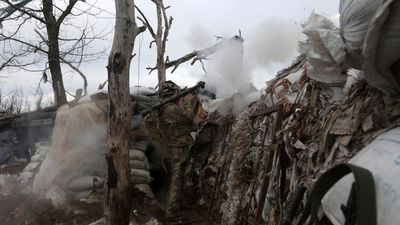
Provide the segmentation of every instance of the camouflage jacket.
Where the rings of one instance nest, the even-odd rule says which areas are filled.
[[[160,109],[160,127],[162,131],[164,144],[168,146],[188,146],[193,144],[193,139],[190,133],[193,129],[193,122],[194,114],[192,105],[188,102],[181,107],[175,103],[168,103]]]

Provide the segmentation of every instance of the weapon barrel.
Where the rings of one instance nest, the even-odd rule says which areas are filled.
[[[186,89],[182,91],[175,95],[165,99],[160,103],[148,109],[141,112],[142,115],[145,115],[151,112],[160,108],[164,105],[170,102],[173,102],[186,95],[198,89],[199,88],[204,88],[205,86],[205,82],[201,81],[194,86]]]
[[[296,214],[298,208],[300,204],[306,190],[306,188],[300,184],[298,184],[294,192],[291,200],[289,203],[285,217],[283,219],[280,224],[283,225],[290,225],[292,221]]]

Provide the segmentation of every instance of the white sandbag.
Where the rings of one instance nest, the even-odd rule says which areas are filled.
[[[400,13],[400,1],[387,0],[379,8],[369,27],[365,40],[365,46],[363,50],[364,62],[362,67],[365,73],[366,80],[368,84],[390,94],[395,94],[400,92],[400,87],[397,82],[394,75],[392,74],[391,67],[394,63],[400,61]]]
[[[31,161],[23,170],[24,171],[34,171],[40,164],[40,162]]]
[[[130,179],[131,183],[134,184],[150,184],[153,180],[153,178],[151,177],[145,177],[135,176],[131,176]]]
[[[344,87],[343,86],[343,91],[346,95],[348,93],[352,86],[356,84],[365,79],[364,73],[362,71],[351,68],[349,70],[348,68],[347,75],[348,75],[346,83]]]
[[[151,183],[153,179],[150,175],[150,173],[148,170],[140,169],[135,169],[131,168],[130,171],[130,179],[131,183],[136,184],[149,184]]]
[[[133,149],[130,149],[129,152],[129,156],[130,160],[138,160],[142,161],[147,160],[145,153],[141,151]]]
[[[23,184],[28,184],[29,181],[34,177],[34,173],[31,171],[24,171],[17,177],[19,178],[17,178],[20,183]]]
[[[148,170],[136,169],[130,169],[130,174],[131,176],[146,177],[151,177],[149,172]]]
[[[146,151],[148,146],[148,142],[146,141],[134,141],[132,145],[132,148],[136,150],[138,150],[144,152]]]
[[[307,75],[311,78],[320,82],[332,84],[340,83],[344,84],[346,77],[341,74],[342,67],[345,59],[345,47],[339,31],[329,19],[321,15],[312,13],[306,23],[303,24],[303,33],[307,36],[307,40],[299,43],[298,51],[302,54],[306,55],[307,59]]]
[[[107,136],[107,130],[106,126],[107,116],[95,103],[87,103],[74,106],[64,105],[59,108],[57,112],[52,138],[52,144],[51,149],[40,166],[38,173],[35,175],[31,191],[40,197],[49,198],[55,203],[63,205],[65,197],[70,197],[68,192],[71,187],[67,186],[77,178],[89,176],[100,176],[106,171],[107,165],[104,156],[104,144]]]
[[[134,169],[135,169],[149,170],[149,162],[148,164],[147,160],[143,161],[137,160],[130,160],[130,167]]]
[[[377,206],[377,224],[382,225],[389,225],[398,224],[400,208],[400,126],[379,136],[370,144],[349,161],[349,163],[360,166],[369,170],[373,174],[375,183]],[[325,196],[322,201],[322,206],[326,214],[334,225],[344,225],[344,217],[340,207],[341,204],[346,204],[352,183],[354,182],[354,176],[351,174],[346,176],[333,186]]]
[[[75,179],[72,180],[67,186],[68,191],[80,192],[85,191],[89,191],[93,189],[94,187],[97,188],[102,188],[102,186],[104,182],[103,178],[90,176],[82,176],[84,177],[79,177]]]
[[[345,43],[346,47],[347,55],[347,63],[352,67],[357,69],[361,69],[361,54],[365,37],[369,26],[377,10],[384,0],[341,0],[339,8],[340,18],[340,28],[342,32],[343,39]]]

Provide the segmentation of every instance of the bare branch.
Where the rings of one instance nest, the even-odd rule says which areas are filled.
[[[163,1],[160,1],[160,5],[161,4],[159,7],[161,8],[162,12],[163,19],[165,27],[164,34],[162,39],[162,43],[161,46],[164,50],[165,52],[167,38],[168,38],[170,28],[172,24],[173,18],[174,17],[170,17],[168,21],[167,18],[167,17],[164,5],[163,6]]]
[[[139,30],[138,34],[139,34],[145,31],[146,30],[146,26],[142,26],[138,28],[140,29]]]
[[[99,90],[103,89],[106,84],[107,84],[108,80],[109,79],[106,80],[102,83],[99,84],[98,90]]]
[[[153,38],[155,39],[156,35],[148,20],[144,14],[140,9],[140,8],[135,5],[135,9],[138,11],[142,18],[138,17],[137,18],[142,22],[144,26],[146,26],[150,33]]]
[[[84,95],[87,95],[87,88],[88,84],[87,79],[86,77],[80,69],[75,66],[70,62],[64,59],[65,58],[60,58],[62,62],[66,64],[78,73],[82,78],[84,83],[83,87],[84,93]]]
[[[60,26],[66,17],[70,14],[72,9],[78,0],[69,0],[69,3],[65,10],[64,10],[56,22],[56,26],[59,27],[60,27]]]
[[[47,44],[48,44],[48,41],[38,30],[34,29],[34,32],[38,34],[38,35],[42,40],[43,41]]]
[[[145,69],[149,70],[149,74],[151,74],[155,69],[156,71],[157,67],[148,67]]]
[[[7,68],[7,65],[17,56],[15,55],[13,56],[8,59],[6,59],[8,60],[3,63],[2,64],[0,67],[0,71],[4,69],[6,66]]]
[[[22,7],[30,1],[22,2],[22,4],[17,4],[15,5],[8,0],[2,0],[6,3],[13,9],[10,13],[5,15],[4,17],[0,18],[0,21],[4,20],[7,17],[11,15],[14,11],[18,11],[31,17],[37,20],[38,20],[43,23],[46,24],[46,22],[43,18],[39,17],[33,13],[32,13],[28,11],[23,8]],[[33,9],[32,11],[34,12]]]
[[[166,68],[167,69],[171,67],[173,67],[172,71],[170,72],[172,73],[177,69],[179,65],[183,63],[188,61],[197,56],[198,52],[196,51],[194,51],[178,59],[168,62],[165,64]]]
[[[157,42],[154,40],[150,42],[149,46],[150,50],[152,48],[152,44]]]

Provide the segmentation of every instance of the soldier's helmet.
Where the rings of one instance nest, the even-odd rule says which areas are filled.
[[[173,82],[171,81],[166,81],[162,83],[161,82],[158,92],[159,96],[163,98],[169,97],[176,94],[180,91],[180,87]]]

